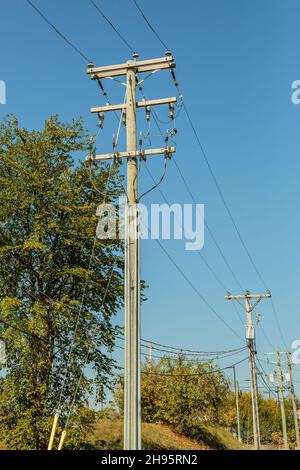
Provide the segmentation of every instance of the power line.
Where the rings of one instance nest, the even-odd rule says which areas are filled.
[[[241,339],[241,337],[216,311],[204,297],[184,272],[179,266],[169,253],[163,246],[160,242],[158,239],[155,240],[165,254],[181,274],[187,282],[197,294],[201,299],[209,308],[220,320],[224,324],[227,326],[234,335]],[[123,187],[124,193],[127,194],[125,189],[123,185]],[[159,129],[161,134],[161,130],[158,124],[157,123]],[[142,87],[139,87],[140,91],[142,91]],[[149,227],[148,230],[150,232]]]
[[[35,10],[54,30],[63,39],[86,60],[89,61],[89,59],[63,34],[59,31],[57,27],[52,24],[45,16],[30,0],[26,0]],[[90,0],[93,5],[110,25],[127,46],[133,51],[133,49],[130,45],[114,26],[92,0]],[[194,289],[202,299],[219,318],[224,323],[229,327],[234,334],[236,334],[234,331],[217,313],[204,298],[194,286]],[[177,268],[185,278],[192,287],[192,284],[188,279],[184,273],[174,261],[160,243],[158,242],[161,247],[165,253]]]
[[[201,252],[198,251],[196,252],[216,280],[219,285],[226,291],[224,292],[228,292],[228,289],[222,281],[218,275]],[[164,200],[168,205],[169,203],[163,191],[159,187],[158,190]],[[146,170],[153,181],[154,181],[154,178],[147,165],[145,165]],[[237,311],[235,304],[232,304],[239,319],[239,321],[243,323],[240,316]],[[205,222],[206,228],[208,228],[207,222],[206,224]],[[214,237],[213,236],[213,240],[217,243]],[[221,249],[219,246],[219,250],[221,251]],[[229,269],[231,268],[228,265]],[[174,161],[174,156],[173,159]]]
[[[243,290],[241,284],[237,278],[220,247],[214,236],[212,231],[208,225],[206,221],[204,221],[205,225],[209,232],[212,238],[226,265],[232,274],[239,287]],[[197,253],[218,282],[227,293],[228,290],[217,274],[211,266],[203,255],[198,250]],[[173,155],[173,160],[180,175],[194,203],[196,204],[196,201],[182,173]],[[155,112],[153,112],[154,120],[158,130],[162,138],[164,138],[161,128],[157,121],[158,120]],[[162,191],[158,186],[158,190],[163,198],[167,204],[170,204]],[[145,167],[153,182],[155,181],[147,165],[145,163]],[[140,84],[139,89],[141,93],[142,98],[146,100],[146,98],[143,92],[142,86]],[[239,318],[240,322],[241,320],[240,316]],[[154,189],[157,185],[153,187]]]
[[[190,114],[185,103],[183,101],[183,108],[185,111],[186,115],[195,137],[210,173],[218,192],[220,197],[232,223],[239,239],[243,247],[252,266],[264,287],[268,290],[267,284],[264,279],[253,258],[243,238],[235,220],[218,181],[202,144],[198,133],[196,129]],[[142,16],[146,23],[153,32],[160,42],[165,46],[158,33],[146,16],[138,4],[136,0],[133,0],[134,4],[140,12]],[[275,307],[273,301],[271,301],[272,308],[276,321],[277,327],[279,331],[281,338],[286,346],[286,342],[284,336]],[[175,85],[178,91],[182,94],[180,91],[178,82],[177,81],[173,69],[171,73]]]
[[[241,351],[242,350],[246,348],[244,347],[227,350],[219,351],[203,351],[187,349],[177,347],[163,344],[159,343],[149,340],[142,339],[143,342],[149,344],[160,347],[169,349],[180,352],[187,352],[193,354],[197,354],[202,355],[200,354],[207,355],[211,355],[216,354],[216,355],[229,353]]]
[[[205,219],[204,224],[210,235],[225,264],[232,275],[235,281],[241,290],[244,290],[240,282],[224,254],[221,248],[214,235],[212,230]],[[187,190],[194,204],[196,204],[196,200],[183,174],[174,155],[172,160],[178,172],[181,179],[182,179],[183,183]],[[153,115],[155,123],[162,137],[163,137],[161,129],[157,121],[157,117],[154,111]],[[204,257],[201,253],[197,252],[202,259]],[[214,272],[214,277],[218,279],[218,277]],[[223,288],[227,291],[228,290],[223,284]],[[212,268],[210,266],[209,269],[213,272]],[[203,261],[208,264],[207,260]],[[161,195],[163,193],[160,191]]]
[[[85,60],[85,62],[91,62],[87,56],[69,39],[45,16],[32,2],[31,0],[26,0],[26,1],[36,12],[57,34]]]
[[[68,359],[68,363],[61,390],[59,401],[59,407],[61,406],[61,402],[63,393],[68,376],[70,361],[75,343],[77,331],[79,326],[79,320],[81,316],[85,298],[88,280],[88,272],[90,271],[95,250],[97,237],[95,235],[90,255],[87,273],[85,278],[85,282],[82,295],[81,300],[80,306],[78,310],[72,339],[69,348]],[[108,189],[112,171],[114,165],[114,161],[111,165],[106,183],[105,192],[103,199],[104,203],[106,200]],[[107,290],[106,289],[104,299],[106,298],[106,294]],[[104,302],[102,300],[101,309]]]
[[[185,280],[196,293],[199,297],[208,307],[214,314],[234,335],[240,339],[242,339],[242,338],[217,312],[210,304],[206,299],[199,291],[197,288],[180,267],[178,264],[161,243],[158,239],[155,239],[156,242],[167,257],[172,263],[176,268]],[[151,236],[151,231],[149,227],[148,226],[148,231]],[[124,194],[125,193],[126,195],[126,191],[123,185]]]
[[[141,14],[143,18],[151,30],[155,35],[160,42],[167,51],[168,48],[166,44],[162,39],[158,33],[149,21],[140,7],[136,0],[133,0],[134,4]]]
[[[207,375],[216,374],[219,372],[229,369],[242,363],[249,359],[247,357],[229,366],[201,373],[187,374],[172,374],[166,373],[150,372],[142,371],[143,374],[147,375],[151,375],[169,377],[193,377]]]
[[[206,299],[199,291],[198,289],[193,283],[187,276],[177,263],[165,248],[157,238],[156,240],[155,240],[167,257],[176,268],[182,276],[198,296],[202,301],[221,322],[237,337],[240,339],[242,339],[240,335],[235,331],[211,305]]]
[[[45,16],[30,0],[26,0],[35,10],[55,31],[58,34],[85,59],[89,61],[85,55],[81,53],[81,52],[74,44],[70,42],[66,36],[59,31],[57,27],[52,24]],[[90,0],[92,4],[97,10],[101,15],[110,25],[122,40],[132,51],[133,49],[128,42],[118,31],[108,18],[103,13],[93,0]],[[208,264],[206,260],[205,261],[206,265],[210,268],[216,278],[219,278],[216,274]],[[238,283],[238,281],[232,269],[228,266],[232,273]],[[220,251],[225,262],[228,264],[221,251]],[[226,324],[228,326],[229,326],[226,322],[222,319]],[[102,91],[104,86],[101,86]],[[213,236],[213,238],[216,244],[216,241]],[[178,169],[178,165],[176,163],[177,167]],[[210,231],[210,232],[212,236],[212,232]],[[231,327],[229,328],[233,331]]]
[[[264,370],[260,363],[260,365],[263,371],[263,372],[258,368],[256,363],[256,365],[256,369],[261,373],[256,376],[258,376],[258,380],[262,381],[264,385],[271,394],[276,397],[276,395],[269,385],[266,381],[264,377],[264,375],[267,376],[267,375]],[[260,360],[257,357],[258,361]]]
[[[125,38],[118,30],[114,25],[103,12],[100,8],[94,1],[95,0],[90,0],[90,2],[96,10],[102,17],[110,26],[115,32],[126,46],[132,51],[130,52],[134,52],[134,50],[127,40]]]

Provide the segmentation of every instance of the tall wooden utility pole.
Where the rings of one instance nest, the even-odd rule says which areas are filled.
[[[239,303],[246,312],[246,339],[249,350],[250,375],[251,385],[252,412],[253,418],[253,432],[255,449],[260,450],[260,427],[259,422],[258,399],[257,373],[256,369],[255,360],[256,349],[255,344],[255,326],[252,319],[252,313],[258,304],[262,299],[271,297],[270,291],[265,294],[256,295],[250,293],[250,291],[246,291],[246,293],[241,295],[228,295],[224,298],[230,300],[234,299]],[[245,306],[240,300],[245,299]],[[252,299],[256,299],[254,303],[251,302]]]
[[[93,80],[100,81],[105,78],[123,76],[127,76],[126,89],[126,103],[122,104],[97,107],[91,109],[91,113],[97,113],[99,118],[103,119],[103,113],[120,110],[125,115],[127,146],[126,152],[116,152],[108,154],[87,156],[87,159],[101,161],[111,159],[121,162],[123,158],[127,159],[127,204],[125,210],[125,348],[124,393],[124,450],[141,450],[141,406],[140,383],[140,334],[141,324],[140,303],[141,299],[140,290],[140,247],[138,201],[138,168],[139,160],[155,154],[164,154],[166,159],[175,151],[175,147],[166,147],[155,149],[137,150],[137,135],[136,108],[146,108],[148,113],[152,106],[167,104],[171,107],[176,101],[175,97],[163,99],[136,101],[136,92],[137,74],[148,73],[157,70],[169,69],[175,67],[174,59],[170,53],[166,53],[166,57],[141,61],[137,61],[138,55],[133,53],[133,59],[123,64],[100,67],[95,67],[90,63],[87,72]]]
[[[293,376],[291,357],[291,353],[287,351],[287,360],[289,377],[290,389],[290,393],[292,402],[293,410],[294,424],[296,437],[296,441],[297,445],[296,450],[300,450],[299,425],[297,411],[296,398],[294,385]]]
[[[276,355],[277,361],[276,359],[277,371],[278,385],[281,414],[282,422],[282,426],[284,445],[285,450],[288,450],[289,448],[287,432],[287,428],[286,417],[284,401],[283,384],[283,377],[281,363],[280,354],[281,354],[279,350],[276,351]]]

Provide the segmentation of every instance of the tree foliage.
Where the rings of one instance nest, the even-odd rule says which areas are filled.
[[[116,241],[93,241],[97,222],[96,209],[107,189],[109,194],[115,194],[120,190],[113,177],[107,165],[90,171],[85,164],[74,164],[74,152],[79,151],[82,158],[90,148],[89,138],[80,119],[64,125],[57,117],[50,117],[41,131],[30,131],[20,127],[16,118],[8,116],[0,126],[0,334],[6,345],[7,361],[0,383],[0,436],[9,447],[17,449],[45,448],[54,412],[61,402],[63,423],[78,382],[79,386],[75,401],[76,407],[72,417],[77,424],[70,442],[76,447],[92,417],[90,412],[86,411],[87,395],[92,385],[91,374],[86,372],[86,357],[93,368],[93,378],[100,400],[113,364],[108,352],[112,347],[117,328],[112,325],[112,317],[122,303],[123,282],[122,246]],[[73,353],[69,354],[77,318],[78,326]],[[108,279],[111,287],[106,291]],[[107,202],[114,197],[108,195]]]
[[[259,394],[259,413],[261,442],[264,444],[273,444],[276,446],[283,446],[282,424],[280,408],[277,400],[273,397],[266,398],[261,394]],[[252,415],[251,396],[250,392],[240,392],[239,397],[240,412],[241,432],[243,442],[250,444],[253,444],[253,426]],[[285,402],[284,401],[287,420],[287,426],[289,442],[291,448],[294,448],[296,444],[293,415],[292,410],[292,404],[290,399],[286,397]],[[236,429],[236,405],[234,392],[228,398],[228,409],[226,413],[226,419],[227,425],[235,429]]]
[[[228,381],[221,372],[210,363],[204,363],[197,360],[188,360],[180,356],[172,359],[166,357],[154,362],[148,360],[144,365],[142,371],[141,397],[142,401],[142,417],[145,422],[158,422],[168,424],[179,431],[196,438],[202,423],[217,424],[224,423],[224,412],[228,391]],[[116,399],[121,412],[123,408],[123,385],[121,380],[118,384],[116,391]]]

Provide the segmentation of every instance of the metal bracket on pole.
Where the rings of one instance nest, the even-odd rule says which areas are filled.
[[[157,106],[167,104],[172,104],[177,102],[177,98],[175,97],[168,97],[168,98],[149,100],[145,100],[136,102],[136,108],[141,108],[146,107]],[[109,105],[91,108],[90,111],[92,113],[108,112],[122,110],[126,110],[127,106],[125,102],[120,104],[114,105]]]
[[[154,155],[167,154],[171,154],[175,153],[176,149],[175,147],[164,147],[160,148],[152,149],[148,149],[141,151],[140,150],[129,152],[120,152],[112,153],[97,155],[89,155],[85,157],[87,162],[91,160],[94,161],[96,160],[99,161],[114,159],[132,158],[145,157]]]

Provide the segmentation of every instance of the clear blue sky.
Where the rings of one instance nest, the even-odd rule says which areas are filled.
[[[164,0],[140,0],[140,4],[173,52],[177,63],[177,74],[184,96],[214,171],[246,243],[273,294],[275,304],[288,346],[300,336],[298,291],[300,270],[299,257],[299,189],[300,107],[291,104],[291,82],[300,78],[299,59],[299,23],[300,5],[297,0],[204,0],[194,1]],[[24,0],[1,0],[1,57],[0,80],[5,80],[7,87],[7,104],[0,106],[0,116],[14,112],[23,126],[39,129],[49,115],[58,113],[64,121],[82,115],[91,134],[96,132],[96,117],[89,114],[89,107],[104,103],[96,84],[85,75],[86,62],[64,43]],[[236,338],[208,309],[165,256],[155,241],[145,241],[143,245],[143,277],[150,286],[143,309],[142,337],[163,343],[204,350],[222,350],[240,346],[244,340]],[[206,219],[226,256],[244,287],[259,293],[264,290],[241,245],[223,206],[183,112],[177,122],[178,133],[176,158],[197,201],[204,204]],[[92,7],[88,0],[33,0],[52,22],[98,65],[119,63],[130,59],[130,52]],[[164,245],[194,284],[221,316],[244,338],[244,329],[233,308],[223,299],[224,293],[196,253],[185,251],[183,241],[163,241]],[[164,55],[163,48],[148,28],[130,0],[101,0],[99,5],[144,59]],[[202,253],[233,293],[239,293],[239,289],[207,233]],[[190,198],[172,162],[161,188],[170,202],[189,203]],[[145,82],[144,89],[147,97],[157,98],[175,94],[175,90],[167,72],[160,72]],[[263,327],[274,347],[284,348],[269,301],[265,300],[259,307]],[[115,122],[113,117],[106,119],[103,135],[98,140],[99,152],[110,151]],[[104,83],[112,101],[117,103],[122,99],[123,87],[116,83]],[[160,177],[163,163],[158,156],[147,164],[154,176]],[[266,353],[271,347],[258,328],[258,349]],[[146,172],[141,170],[141,192],[152,185]],[[163,201],[156,190],[146,199],[147,203]],[[241,381],[247,377],[247,365],[239,369]],[[162,120],[168,117],[163,109],[159,112]],[[123,315],[121,311],[117,320],[122,322]],[[160,142],[155,135],[152,144]],[[231,358],[225,364],[235,361]]]

